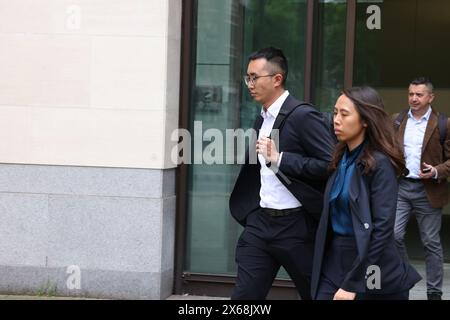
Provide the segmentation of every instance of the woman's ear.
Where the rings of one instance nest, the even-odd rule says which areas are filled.
[[[364,128],[367,128],[368,124],[367,126],[367,123],[363,122],[362,125]]]

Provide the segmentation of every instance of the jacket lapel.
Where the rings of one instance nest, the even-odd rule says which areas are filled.
[[[360,184],[363,179],[362,180],[361,171],[362,169],[359,167],[363,165],[362,164],[358,164],[354,171],[352,176],[351,179],[352,180],[349,187],[349,203],[352,209],[352,213],[359,219],[362,224],[364,220],[364,218],[360,215],[364,214],[359,206],[359,198],[361,186]]]
[[[329,211],[329,204],[330,196],[332,185],[333,185],[336,178],[337,173],[336,169],[329,178],[324,192],[324,198],[323,211],[324,219],[328,221]]]
[[[261,127],[264,120],[262,116],[259,114],[256,119],[254,125],[253,129],[254,129],[258,134]]]
[[[362,151],[361,153],[356,161],[356,167],[351,178],[351,182],[349,188],[349,203],[353,213],[355,217],[359,220],[361,224],[366,224],[368,219],[371,220],[371,217],[366,216],[367,212],[367,208],[361,208],[361,203],[368,199],[361,199],[361,197],[364,198],[364,193],[367,192],[363,172],[365,168],[361,160],[363,153]]]
[[[404,137],[406,126],[408,119],[408,114],[406,114],[401,124],[400,125],[398,132],[398,141],[403,152],[404,152]]]
[[[422,147],[422,155],[433,133],[437,126],[438,122],[438,118],[437,114],[433,111],[430,116],[426,129]]]
[[[286,117],[288,115],[298,106],[302,103],[301,102],[297,100],[290,95],[286,98],[286,99],[281,108],[276,119],[275,120],[272,130],[277,130],[281,128]]]
[[[256,141],[259,135],[259,132],[264,120],[262,116],[258,115],[254,123],[252,136],[251,139],[249,146],[246,152],[245,159],[245,163],[249,165],[250,156],[250,152],[253,152],[252,157],[254,157],[254,159],[257,159],[256,154],[255,156],[256,151],[255,147],[256,145]]]

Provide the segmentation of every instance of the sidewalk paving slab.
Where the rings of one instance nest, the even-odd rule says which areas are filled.
[[[426,300],[426,290],[425,269],[425,265],[424,261],[412,261],[412,263],[418,272],[422,275],[423,279],[410,291],[410,300]],[[102,299],[98,299],[78,297],[65,297],[30,295],[0,295],[0,300],[104,300]],[[172,295],[165,300],[230,300],[226,297],[198,296],[186,294],[182,295]],[[444,268],[443,300],[450,300],[450,263],[444,263]]]

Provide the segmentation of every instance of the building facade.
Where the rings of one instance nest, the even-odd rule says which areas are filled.
[[[367,84],[377,88],[385,100],[387,111],[391,114],[407,107],[408,82],[417,75],[429,75],[437,87],[434,107],[450,115],[450,63],[446,57],[450,44],[445,40],[450,31],[450,4],[445,0],[174,0],[27,0],[0,1],[0,179],[0,293],[52,293],[65,295],[133,299],[164,299],[174,292],[229,296],[236,271],[234,248],[241,229],[229,215],[228,199],[239,169],[239,153],[228,139],[228,130],[249,129],[260,107],[252,102],[243,84],[248,55],[259,48],[271,45],[283,48],[290,62],[287,89],[299,98],[315,103],[321,110],[330,111],[341,89],[346,86]],[[281,271],[271,293],[272,297],[297,297],[285,273]],[[190,133],[191,144],[180,144],[182,134],[178,127]],[[412,254],[416,258],[414,234],[409,241]],[[445,224],[441,235],[446,239]]]
[[[178,127],[182,0],[74,0],[12,1],[0,0],[0,137],[0,242],[0,293],[44,293],[98,297],[164,299],[172,293],[174,277],[175,206],[175,165],[171,163],[167,136]]]

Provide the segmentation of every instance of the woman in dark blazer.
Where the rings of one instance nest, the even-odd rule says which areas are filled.
[[[397,252],[393,236],[397,198],[397,178],[405,169],[403,155],[395,141],[393,127],[379,95],[375,90],[369,87],[356,87],[343,91],[334,108],[334,123],[335,133],[339,141],[336,147],[330,167],[334,172],[328,181],[325,193],[323,210],[316,237],[315,251],[312,278],[312,298],[323,300],[388,299],[408,299],[410,290],[421,278],[414,268]]]

